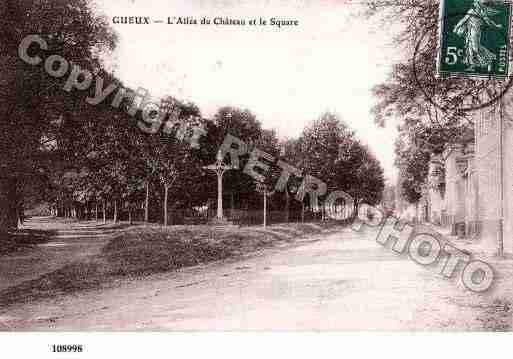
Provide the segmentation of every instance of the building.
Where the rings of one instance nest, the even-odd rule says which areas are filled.
[[[476,176],[478,184],[477,205],[476,213],[478,237],[483,249],[488,252],[494,253],[502,251],[513,254],[513,121],[511,104],[506,105],[502,99],[490,107],[474,112],[476,150],[475,157]]]
[[[427,184],[425,187],[423,196],[426,200],[426,212],[425,216],[429,222],[439,225],[443,224],[442,220],[444,208],[444,197],[446,184],[445,182],[443,157],[439,155],[434,155],[429,164],[429,168]]]
[[[470,239],[489,254],[502,253],[513,254],[513,105],[501,100],[490,106],[472,113],[475,126],[473,133],[466,136],[462,143],[448,147],[441,156],[434,155],[431,160],[428,179],[422,189],[422,197],[417,205],[407,204],[399,194],[396,209],[404,219],[429,222],[449,228],[451,234]],[[401,189],[401,178],[397,184],[397,190]]]
[[[445,172],[445,194],[442,201],[440,223],[444,226],[449,226],[452,234],[471,239],[485,251],[491,254],[502,252],[513,255],[513,116],[513,109],[511,105],[506,106],[503,102],[498,102],[492,106],[476,111],[473,115],[475,126],[473,139],[467,139],[460,144],[451,146],[443,153],[443,164]],[[436,224],[438,219],[435,213],[438,209],[437,195],[431,191],[426,196],[429,200],[429,207],[433,214],[429,220]]]
[[[471,239],[485,251],[491,254],[502,252],[513,255],[513,106],[500,101],[491,106],[473,113],[475,128],[471,136],[466,136],[462,143],[448,147],[441,156],[434,155],[430,162],[428,179],[422,189],[422,197],[416,206],[400,203],[398,208],[406,219],[429,222],[449,228],[451,234]]]
[[[453,145],[445,150],[443,156],[443,162],[445,173],[445,194],[443,198],[441,221],[442,225],[451,227],[451,234],[469,238],[477,236],[476,224],[477,220],[478,186],[478,182],[476,173],[474,136],[464,140],[462,144]]]
[[[418,203],[414,204],[410,203],[403,197],[402,192],[403,179],[399,175],[396,186],[395,201],[395,213],[403,219],[412,222],[430,222],[438,225],[442,225],[442,219],[444,207],[444,198],[445,178],[443,174],[444,164],[442,157],[434,155],[429,164],[428,178],[425,185],[420,188],[421,193],[421,197]]]

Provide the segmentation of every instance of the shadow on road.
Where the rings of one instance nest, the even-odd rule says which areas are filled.
[[[14,232],[0,232],[0,256],[16,253],[32,249],[38,245],[49,242],[56,233],[54,230],[43,230],[26,229]]]

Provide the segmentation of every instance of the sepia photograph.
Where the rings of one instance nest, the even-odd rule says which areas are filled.
[[[129,332],[391,332],[398,333],[511,332],[513,324],[513,100],[511,68],[511,2],[494,0],[401,0],[385,1],[305,0],[0,0],[0,333]],[[53,340],[46,350],[56,355],[84,352],[84,343]]]

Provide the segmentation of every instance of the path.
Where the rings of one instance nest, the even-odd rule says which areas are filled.
[[[113,235],[127,228],[127,224],[101,223],[94,221],[88,221],[78,222],[74,220],[57,219],[50,217],[38,217],[29,219],[22,228],[39,231],[47,231],[52,233],[48,239],[38,244],[33,249],[24,250],[17,254],[2,256],[0,262],[0,290],[29,280],[37,278],[46,273],[51,272],[67,264],[79,260],[84,257],[97,253]]]
[[[0,313],[0,320],[12,330],[335,330],[481,330],[486,327],[490,312],[496,311],[494,301],[503,294],[504,290],[483,295],[472,294],[456,282],[443,279],[435,268],[424,268],[378,245],[371,234],[357,234],[349,229],[320,241],[313,241],[284,248],[269,249],[247,258],[184,269],[178,272],[152,276],[141,280],[119,281],[114,287],[11,308],[5,313]],[[69,245],[76,241],[97,251],[98,246],[92,246],[90,236],[83,243],[75,239],[59,238]],[[497,286],[511,286],[511,279],[501,280]],[[511,326],[510,312],[504,322]],[[95,229],[85,224],[84,231]]]

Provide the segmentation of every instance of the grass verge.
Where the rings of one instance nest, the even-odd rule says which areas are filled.
[[[26,251],[32,249],[37,245],[46,242],[53,233],[49,232],[33,230],[24,230],[22,231],[10,232],[6,232],[0,231],[0,256],[14,254]]]

